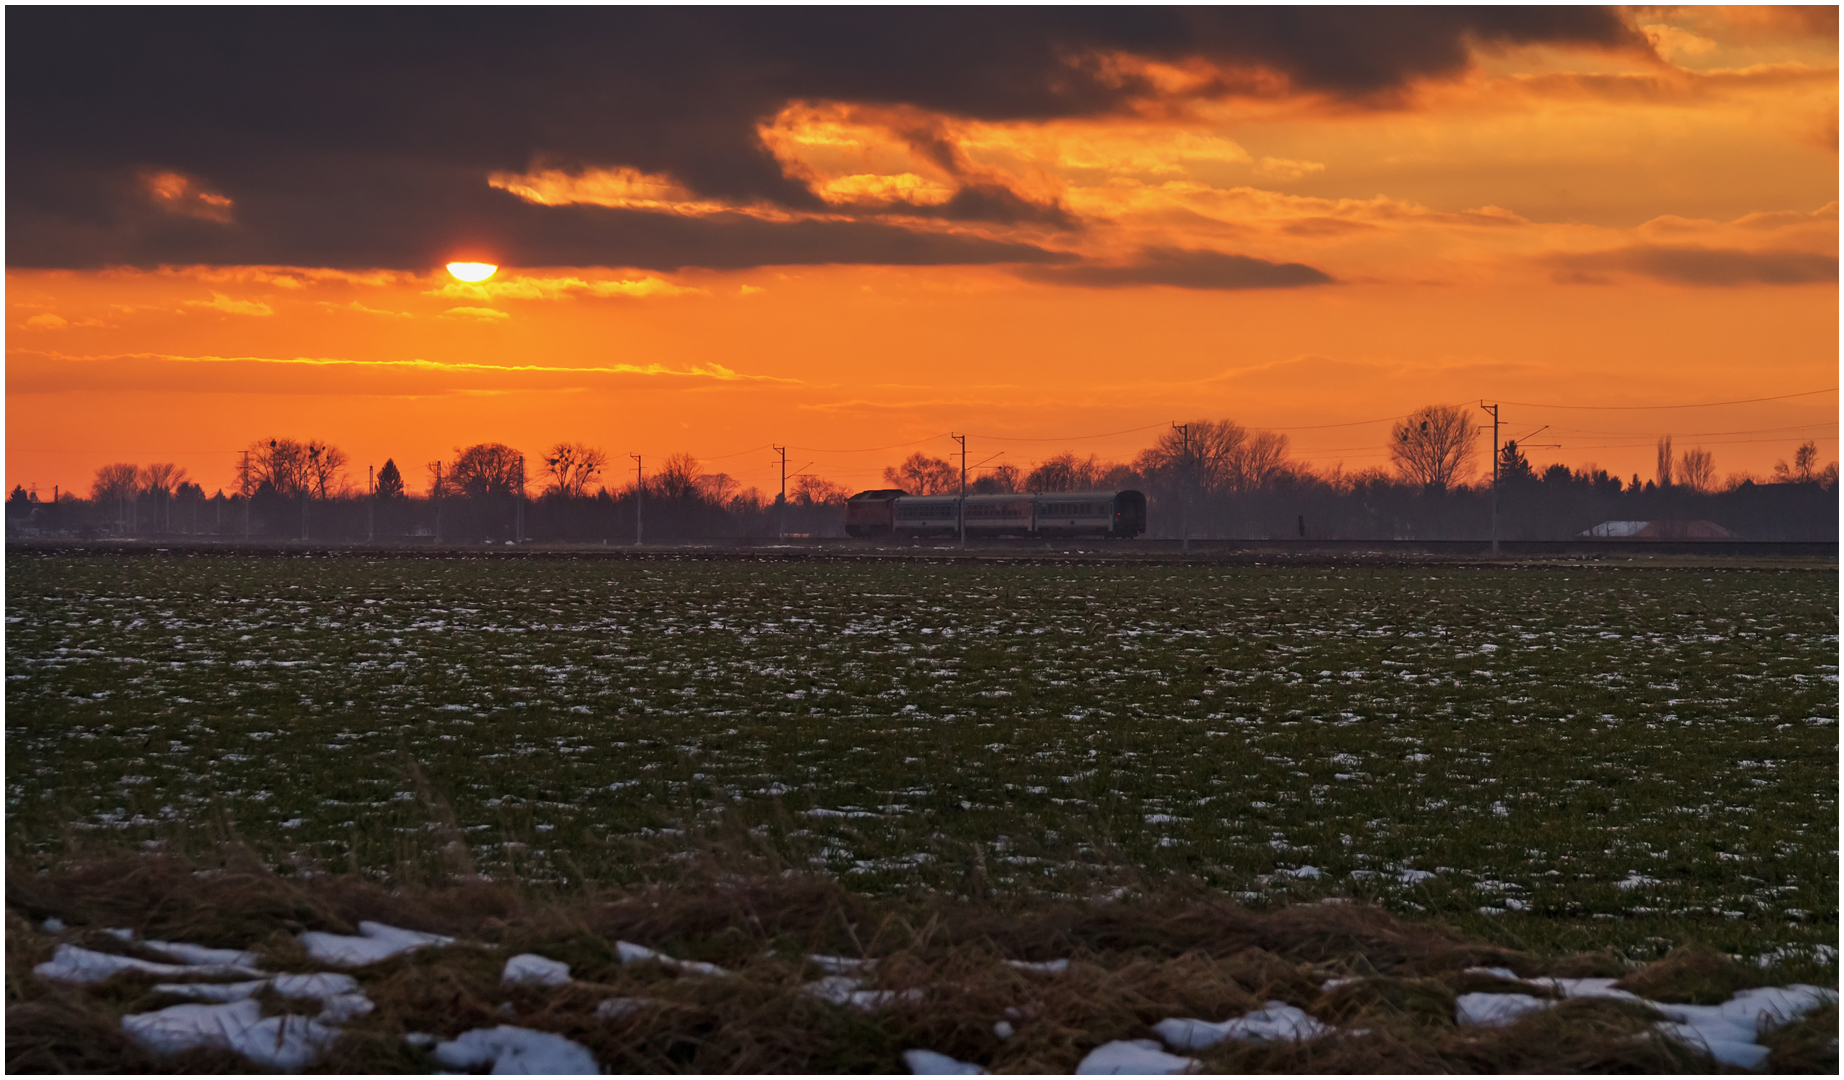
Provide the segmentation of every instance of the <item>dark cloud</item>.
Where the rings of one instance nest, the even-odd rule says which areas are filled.
[[[267,262],[424,267],[435,237],[463,228],[512,237],[538,262],[667,266],[661,245],[684,240],[701,266],[767,261],[875,261],[891,226],[748,226],[744,221],[663,224],[518,206],[483,194],[487,174],[548,163],[565,168],[624,166],[673,175],[700,196],[819,209],[815,196],[784,174],[757,138],[756,124],[795,99],[902,105],[968,118],[1026,120],[1104,114],[1157,94],[1096,60],[1120,51],[1161,60],[1196,58],[1279,73],[1296,89],[1361,103],[1383,100],[1413,82],[1463,71],[1470,47],[1545,41],[1644,49],[1620,17],[1603,8],[974,8],[10,8],[7,12],[7,261],[24,267],[240,261],[259,251]],[[233,225],[155,214],[133,180],[148,169],[173,170],[234,201]],[[976,220],[1059,220],[1060,210],[980,189],[942,212]],[[912,241],[911,261],[985,261],[992,248],[936,238]],[[735,236],[735,255],[713,255]]]
[[[1558,270],[1558,279],[1568,283],[1605,284],[1610,273],[1634,274],[1671,284],[1696,286],[1791,285],[1835,283],[1839,280],[1837,256],[1793,251],[1758,251],[1690,246],[1644,245],[1602,252],[1555,255],[1545,261]]]
[[[1153,248],[1144,250],[1136,263],[1121,266],[1091,265],[1027,268],[1019,272],[1028,279],[1087,287],[1110,288],[1156,285],[1208,290],[1233,290],[1287,288],[1334,283],[1334,279],[1316,268],[1298,263],[1277,263],[1251,257],[1204,250]]]

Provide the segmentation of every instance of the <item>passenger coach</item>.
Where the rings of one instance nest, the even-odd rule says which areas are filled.
[[[1088,536],[1130,538],[1146,532],[1146,498],[1134,490],[1027,494],[911,496],[896,488],[859,492],[846,503],[845,526],[848,535],[856,537],[902,536],[947,538],[959,535],[963,513],[969,537],[1075,537]]]

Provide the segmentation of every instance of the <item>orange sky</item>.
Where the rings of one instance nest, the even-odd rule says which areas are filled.
[[[178,461],[211,490],[229,484],[236,452],[258,437],[326,438],[348,451],[356,472],[394,457],[414,488],[425,485],[422,465],[472,442],[504,441],[535,456],[557,440],[585,440],[615,457],[694,452],[712,469],[773,491],[772,443],[790,445],[789,463],[859,489],[913,448],[948,455],[947,431],[971,432],[970,456],[1025,465],[1065,449],[1126,459],[1170,420],[1205,416],[1287,431],[1296,456],[1319,467],[1386,465],[1384,420],[1431,402],[1505,401],[1512,436],[1549,424],[1531,458],[1650,475],[1656,436],[1714,451],[1718,473],[1766,472],[1806,437],[1837,457],[1836,393],[1695,410],[1607,409],[1789,395],[1837,386],[1837,31],[1759,12],[1628,12],[1656,52],[1527,47],[1477,53],[1462,75],[1412,84],[1393,103],[1356,108],[1307,92],[1185,98],[1184,106],[1052,121],[976,121],[889,104],[792,102],[757,126],[772,160],[822,201],[809,210],[695,193],[674,177],[625,165],[492,171],[478,181],[541,207],[600,206],[720,222],[822,220],[907,200],[911,231],[1031,243],[1077,261],[1033,266],[772,265],[725,271],[507,265],[479,287],[427,270],[222,266],[7,271],[7,483],[82,490],[104,462]],[[147,172],[139,182],[150,207],[204,223],[235,223],[239,199],[178,173]],[[997,189],[1062,216],[1002,223],[925,216],[966,188]],[[1161,86],[1181,88],[1212,73],[1121,56],[1112,60]],[[1227,287],[1242,266],[1276,287]]]

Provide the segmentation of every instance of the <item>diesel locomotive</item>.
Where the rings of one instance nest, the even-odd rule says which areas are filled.
[[[1135,490],[1017,494],[912,496],[899,489],[861,491],[846,501],[845,530],[852,537],[931,537],[945,539],[958,535],[964,514],[967,535],[979,537],[1134,537],[1146,532],[1146,497]]]

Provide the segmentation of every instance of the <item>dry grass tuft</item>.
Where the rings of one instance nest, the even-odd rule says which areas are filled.
[[[1627,975],[1614,985],[1653,1000],[1672,1003],[1713,1005],[1727,1000],[1737,991],[1761,985],[1761,972],[1720,953],[1691,944],[1674,949],[1662,959]]]
[[[231,861],[208,868],[164,858],[125,858],[46,876],[8,876],[7,1063],[10,1071],[246,1071],[248,1062],[223,1053],[152,1059],[121,1036],[120,1015],[170,1005],[145,977],[127,973],[91,989],[38,981],[29,969],[52,952],[40,922],[55,915],[71,927],[59,939],[134,952],[95,930],[126,925],[156,937],[259,949],[274,969],[313,970],[293,936],[306,928],[348,932],[362,918],[455,935],[462,944],[400,956],[357,972],[377,1010],[353,1022],[317,1069],[332,1072],[429,1071],[433,1059],[403,1041],[411,1031],[447,1038],[504,1022],[563,1035],[587,1046],[610,1072],[877,1072],[901,1069],[901,1051],[922,1046],[1002,1072],[1067,1072],[1102,1041],[1150,1037],[1152,1024],[1172,1016],[1221,1021],[1279,999],[1343,1029],[1367,1030],[1298,1044],[1222,1044],[1199,1054],[1210,1071],[1705,1071],[1708,1061],[1656,1036],[1646,1012],[1616,1002],[1571,1000],[1500,1029],[1455,1028],[1455,993],[1501,983],[1460,970],[1489,962],[1525,972],[1603,970],[1616,961],[1601,955],[1552,959],[1479,946],[1446,927],[1408,923],[1361,904],[1317,904],[1257,913],[1196,892],[1113,904],[1054,904],[1004,909],[942,897],[865,899],[824,878],[719,878],[612,894],[549,895],[483,883],[398,891],[350,878],[282,876]],[[879,959],[864,988],[922,993],[871,1012],[827,1004],[802,989],[822,974],[809,952]],[[1733,974],[1704,955],[1674,956],[1630,978],[1696,995]],[[572,964],[570,986],[503,988],[498,981],[507,955],[531,951]],[[685,977],[657,963],[620,964],[614,944],[621,939],[726,967],[730,978]],[[1823,1022],[1812,1021],[1776,1035],[1776,1062],[1804,1066],[1826,1060]],[[619,1017],[598,1017],[597,1006],[611,998],[643,999],[647,1004]],[[1004,961],[1070,959],[1063,973],[1025,971]],[[1016,1028],[1008,1039],[993,1030],[1001,1018]],[[1325,992],[1328,978],[1357,978]]]

